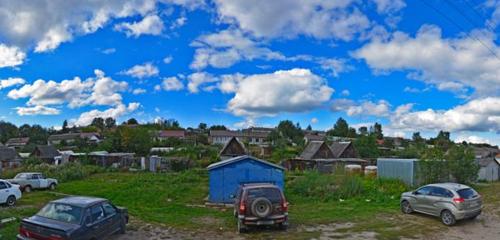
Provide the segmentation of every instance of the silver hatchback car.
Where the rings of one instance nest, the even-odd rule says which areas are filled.
[[[443,224],[450,226],[455,224],[457,220],[468,219],[473,219],[480,215],[483,207],[481,196],[473,189],[465,185],[454,183],[441,183],[437,184],[431,184],[423,186],[412,192],[406,192],[402,194],[400,203],[402,212],[408,214],[413,212],[417,212],[440,217]]]

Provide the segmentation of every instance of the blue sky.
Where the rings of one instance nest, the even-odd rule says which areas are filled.
[[[0,44],[0,119],[18,124],[27,123],[58,127],[66,118],[71,124],[86,125],[94,116],[114,117],[121,121],[133,117],[144,122],[172,118],[179,120],[183,126],[195,126],[199,123],[224,124],[232,128],[251,126],[273,126],[283,119],[290,119],[304,126],[310,124],[316,129],[329,129],[340,116],[356,127],[382,121],[386,135],[410,137],[412,132],[419,131],[425,136],[435,136],[440,129],[451,131],[453,139],[500,144],[500,49],[497,37],[500,18],[500,2],[492,0],[434,1],[372,0],[368,1],[286,0],[269,1],[221,0],[70,1],[56,0],[28,1],[8,0],[0,3]]]

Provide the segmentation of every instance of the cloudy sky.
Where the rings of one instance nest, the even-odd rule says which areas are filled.
[[[65,119],[76,125],[86,125],[95,117],[113,117],[123,120],[134,117],[141,121],[152,121],[157,118],[175,118],[185,126],[195,126],[200,122],[223,124],[233,128],[275,125],[281,119],[290,119],[318,129],[329,129],[338,117],[343,117],[357,127],[378,122],[383,123],[386,135],[410,137],[413,131],[420,131],[425,136],[435,136],[439,129],[451,131],[453,139],[500,144],[500,47],[498,39],[500,19],[500,1],[462,0],[458,1],[416,0],[272,0],[110,0],[106,1],[92,0],[0,0],[0,119],[18,124],[24,123],[60,126]]]

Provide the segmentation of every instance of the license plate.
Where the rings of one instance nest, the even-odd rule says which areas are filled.
[[[271,221],[259,221],[258,220],[257,225],[270,225],[274,224],[274,221],[270,220]]]

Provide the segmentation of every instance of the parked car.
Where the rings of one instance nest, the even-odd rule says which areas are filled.
[[[42,173],[38,173],[34,172],[36,173],[20,173],[16,175],[14,179],[9,179],[8,181],[13,184],[17,184],[21,186],[21,190],[25,192],[30,192],[34,189],[49,189],[54,190],[57,186],[58,182],[56,179],[50,178],[46,178]]]
[[[401,208],[402,212],[408,214],[413,212],[417,212],[440,217],[443,224],[450,226],[455,224],[457,220],[468,219],[474,219],[481,214],[483,206],[481,197],[475,190],[468,186],[455,183],[442,183],[438,184],[431,184],[421,187],[414,191],[403,193],[401,197]]]
[[[50,202],[39,211],[36,215],[22,220],[17,237],[18,240],[46,239],[63,240],[73,240],[106,239],[111,235],[115,233],[119,233],[124,234],[126,230],[126,225],[128,222],[128,212],[126,208],[116,207],[106,199],[90,197],[83,197],[76,196],[64,198]]]
[[[22,194],[20,190],[20,186],[15,184],[12,184],[6,181],[2,180],[0,180],[0,204],[5,204],[8,206],[13,206],[17,203],[15,202],[22,197]]]
[[[275,185],[271,184],[246,184],[239,187],[236,196],[235,194],[234,214],[238,221],[238,231],[241,233],[245,232],[251,226],[272,225],[276,225],[285,230],[288,226],[288,203],[281,189]]]

